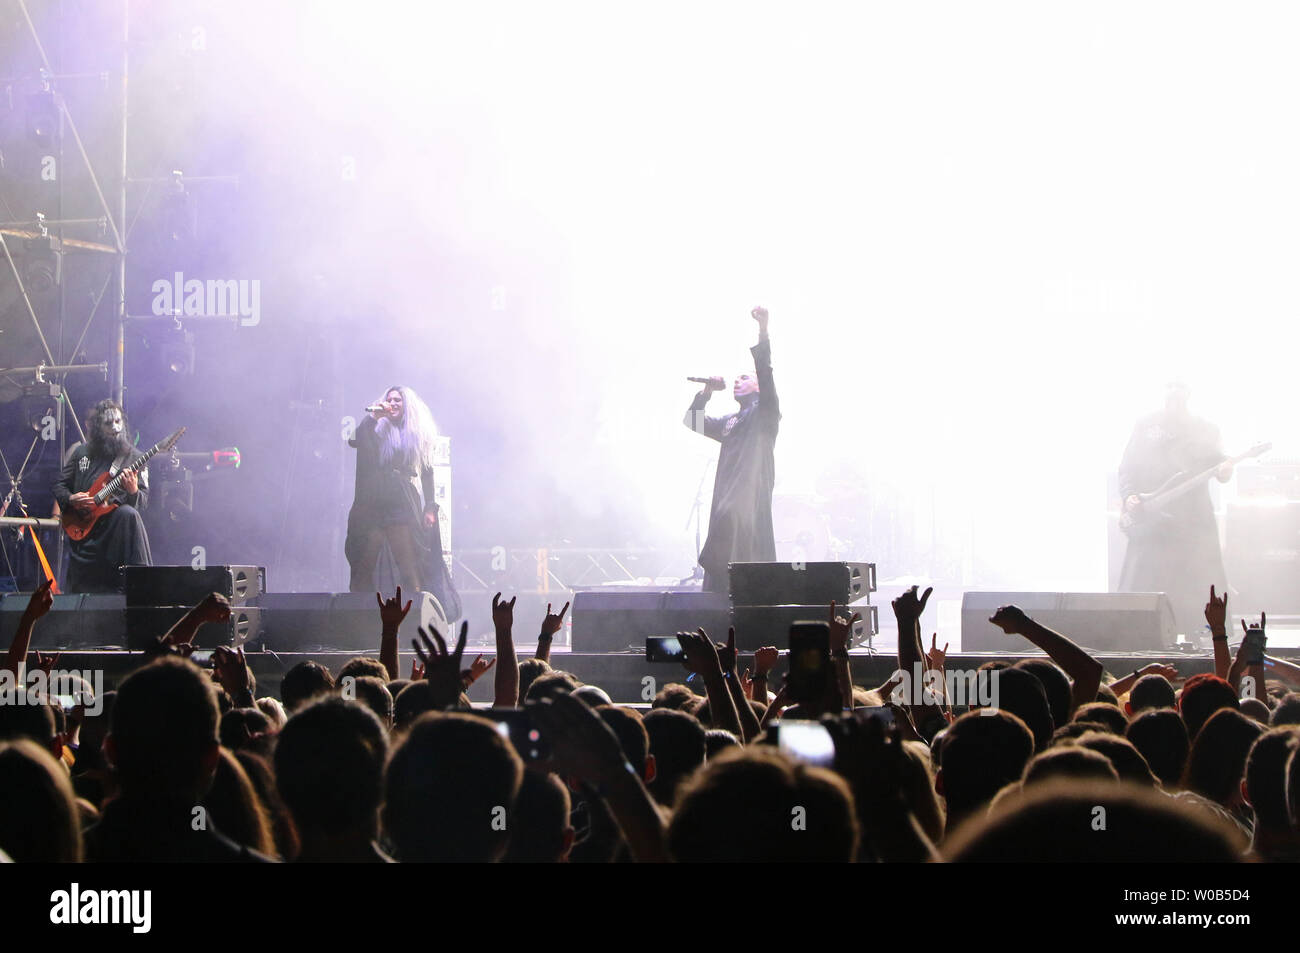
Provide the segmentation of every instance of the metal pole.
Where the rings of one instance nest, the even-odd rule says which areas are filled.
[[[128,102],[129,31],[129,0],[122,0],[121,65],[121,84],[120,95],[121,117],[121,145],[118,214],[117,220],[125,229],[127,196]],[[124,406],[124,375],[126,320],[126,249],[119,238],[117,285],[117,337],[113,363],[112,397],[119,405]]]

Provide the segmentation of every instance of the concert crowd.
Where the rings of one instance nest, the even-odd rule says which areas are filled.
[[[492,599],[496,656],[465,661],[464,637],[421,630],[409,678],[398,671],[398,629],[411,603],[377,596],[378,652],[351,658],[335,672],[306,661],[285,672],[277,695],[261,691],[241,650],[217,649],[207,669],[190,660],[198,627],[227,618],[230,606],[215,594],[193,609],[111,690],[94,699],[83,682],[70,708],[52,694],[0,706],[0,849],[14,862],[648,862],[1295,861],[1300,855],[1300,667],[1250,649],[1264,640],[1263,625],[1250,628],[1235,654],[1229,649],[1226,600],[1212,591],[1204,612],[1214,640],[1215,670],[1182,679],[1174,667],[1156,664],[1113,678],[1085,649],[1008,605],[991,618],[1007,635],[1007,651],[1043,650],[1014,664],[988,663],[970,679],[971,697],[956,699],[943,650],[920,637],[928,592],[912,588],[891,604],[899,625],[898,672],[924,672],[925,692],[895,677],[881,686],[851,684],[848,651],[851,621],[829,606],[829,652],[818,679],[794,677],[796,661],[774,646],[746,654],[702,631],[678,635],[692,678],[662,685],[650,704],[628,704],[556,667],[549,650],[568,606],[543,618],[534,657],[516,658],[514,600]],[[48,585],[34,594],[3,664],[8,682],[55,669],[58,657],[28,652],[32,633],[52,603]],[[465,691],[478,677],[493,679],[494,705],[475,708]]]

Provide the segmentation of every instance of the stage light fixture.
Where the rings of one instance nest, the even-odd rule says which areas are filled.
[[[40,237],[27,239],[25,243],[25,259],[23,269],[23,279],[29,293],[38,294],[48,293],[60,284],[62,275],[63,246],[61,240],[53,236],[45,234]]]
[[[193,374],[195,365],[196,354],[193,332],[183,331],[178,335],[170,338],[163,343],[161,350],[164,364],[170,373],[177,376],[189,376]]]

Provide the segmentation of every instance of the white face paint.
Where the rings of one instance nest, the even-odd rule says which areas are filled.
[[[111,409],[106,412],[104,419],[104,427],[107,433],[115,436],[120,435],[123,431],[123,419],[120,411],[115,409]]]

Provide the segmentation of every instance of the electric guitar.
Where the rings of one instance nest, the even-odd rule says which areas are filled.
[[[1120,527],[1126,535],[1132,536],[1151,529],[1173,518],[1162,508],[1168,503],[1204,483],[1225,463],[1236,464],[1250,458],[1258,457],[1272,449],[1272,443],[1260,442],[1245,452],[1197,473],[1189,474],[1177,473],[1153,492],[1137,494],[1140,502],[1137,506],[1122,513],[1120,520]]]
[[[114,475],[109,473],[100,474],[87,492],[91,495],[90,507],[70,507],[60,515],[62,526],[69,538],[79,541],[89,535],[100,518],[118,507],[118,503],[108,502],[122,485],[127,475],[139,472],[155,454],[171,450],[186,430],[183,426],[164,440],[156,444],[131,465],[125,466]]]

